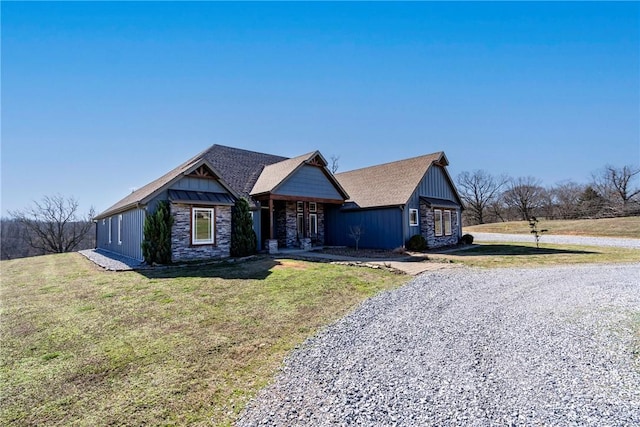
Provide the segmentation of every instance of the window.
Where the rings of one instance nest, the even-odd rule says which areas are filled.
[[[317,203],[315,202],[309,202],[309,212],[315,213],[316,211],[317,213]]]
[[[123,217],[121,213],[118,217],[118,244],[121,245],[122,243],[122,235]]]
[[[214,208],[192,208],[192,244],[196,245],[203,244],[215,244],[214,227]]]
[[[452,224],[451,211],[447,210],[448,211],[444,211],[444,234],[448,236],[452,235]]]
[[[418,226],[418,210],[416,209],[409,209],[409,222],[410,226]]]
[[[297,212],[303,212],[304,208],[304,202],[300,201],[299,200],[296,204],[297,208]]]
[[[435,209],[434,212],[434,218],[435,236],[441,236],[443,235],[442,216],[442,210]]]
[[[317,234],[317,214],[312,212],[309,216],[309,232],[310,236],[316,236]]]
[[[112,217],[109,217],[108,228],[108,243],[111,244],[112,242]]]

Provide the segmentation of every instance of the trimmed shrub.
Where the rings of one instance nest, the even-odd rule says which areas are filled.
[[[233,257],[242,257],[254,254],[256,252],[257,238],[253,228],[253,223],[248,202],[245,198],[237,200],[232,212],[232,225],[231,240],[230,255]]]
[[[472,244],[474,239],[474,237],[470,234],[464,234],[460,239],[460,243],[465,244]]]
[[[168,201],[160,201],[154,213],[146,217],[143,230],[144,236],[141,245],[143,256],[146,263],[150,265],[155,264],[171,264],[171,230],[174,220],[170,212]]]
[[[427,248],[427,244],[426,240],[422,235],[418,234],[413,236],[407,241],[406,246],[408,250],[413,251],[423,251]]]

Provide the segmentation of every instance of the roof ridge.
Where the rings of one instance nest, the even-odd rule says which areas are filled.
[[[432,157],[436,155],[440,156],[444,155],[444,151],[438,151],[431,153],[412,157],[379,164],[364,167],[350,170],[350,171],[339,172],[335,175],[347,174],[353,172],[363,171],[363,170],[389,166],[394,164],[407,162],[427,157]]]
[[[220,144],[212,144],[208,149],[204,151],[207,152],[211,151],[214,147],[218,147],[235,151],[239,151],[247,153],[257,154],[265,156],[277,157],[281,158],[285,160],[289,159],[289,157],[268,153],[251,150],[244,149]]]

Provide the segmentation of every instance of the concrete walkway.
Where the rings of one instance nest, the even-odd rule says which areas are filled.
[[[138,260],[98,249],[79,250],[80,254],[104,269],[111,271],[130,271],[142,266],[143,262]]]
[[[361,265],[367,267],[372,267],[385,268],[398,271],[413,276],[429,271],[454,268],[460,266],[450,263],[431,260],[427,259],[429,254],[418,253],[411,255],[400,257],[386,258],[377,258],[355,257],[331,254],[317,251],[287,250],[283,250],[274,257],[291,258],[313,261],[320,261],[338,264],[357,265]],[[460,251],[460,248],[455,249]]]
[[[417,253],[401,257],[383,258],[377,258],[355,257],[331,254],[317,251],[306,251],[295,249],[286,249],[273,256],[277,258],[286,258],[316,261],[347,265],[357,265],[365,267],[380,268],[398,271],[415,277],[423,272],[460,267],[457,265],[427,258],[429,254]],[[144,263],[134,259],[98,249],[91,249],[78,252],[97,265],[109,271],[130,271],[144,267]]]

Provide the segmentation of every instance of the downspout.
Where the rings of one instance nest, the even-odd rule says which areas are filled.
[[[400,205],[399,207],[401,211],[402,231],[402,235],[401,240],[402,238],[401,247],[406,250],[405,245],[405,244],[407,232],[406,233],[407,222],[405,219],[405,214],[404,216],[405,209],[405,205]]]

